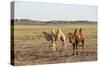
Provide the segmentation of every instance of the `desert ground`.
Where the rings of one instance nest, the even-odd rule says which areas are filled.
[[[79,24],[56,24],[34,25],[14,25],[14,61],[15,65],[27,65],[34,64],[32,65],[37,64],[45,64],[62,63],[76,62],[91,61],[96,61],[97,59],[97,28],[96,23],[92,24],[88,24],[83,23]],[[50,32],[53,29],[57,29],[60,28],[66,36],[66,43],[67,47],[66,51],[63,51],[59,52],[60,48],[62,44],[61,45],[61,41],[59,41],[56,43],[57,49],[57,51],[51,51],[51,48],[49,46],[51,43],[45,39],[43,34],[41,34],[45,31],[46,31]],[[78,28],[82,28],[85,33],[86,38],[85,41],[85,47],[83,51],[81,48],[81,44],[79,44],[78,49],[79,54],[77,55],[72,55],[72,46],[69,42],[67,33],[68,34],[70,32],[74,32],[74,30],[75,28],[80,29]]]

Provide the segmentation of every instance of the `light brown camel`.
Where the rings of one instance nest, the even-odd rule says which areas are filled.
[[[69,33],[69,41],[73,46],[73,56],[75,53],[78,54],[78,51],[77,51],[79,43],[81,42],[82,44],[82,49],[84,49],[85,36],[84,31],[83,33],[82,29],[81,27],[78,33],[76,28],[74,32],[75,33]]]
[[[66,50],[65,40],[65,36],[63,32],[59,29],[58,29],[56,33],[54,29],[53,30],[52,29],[50,33],[48,32],[43,32],[44,36],[45,34],[45,38],[47,41],[51,41],[52,45],[52,50],[55,51],[56,51],[56,41],[57,41],[61,40],[62,44],[61,50],[60,51],[64,48]]]

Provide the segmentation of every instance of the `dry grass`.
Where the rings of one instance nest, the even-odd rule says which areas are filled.
[[[62,25],[58,24],[60,25],[45,25],[47,26],[43,25],[15,25],[14,28],[14,45],[15,59],[14,57],[15,61],[15,65],[22,65],[37,64],[56,63],[73,62],[89,61],[93,61],[97,59],[97,44],[96,40],[97,42],[96,36],[97,38],[96,29],[96,24],[60,24]],[[57,42],[57,49],[58,51],[56,51],[52,52],[50,47],[49,46],[51,43],[45,40],[45,38],[43,36],[42,32],[45,31],[53,29],[57,29],[58,27],[62,29],[62,30],[66,36],[66,43],[67,47],[66,51],[59,52],[60,46],[61,48],[61,42]],[[74,31],[75,28],[83,28],[83,31],[84,29],[86,35],[85,48],[84,50],[81,50],[81,45],[79,45],[79,51],[78,49],[79,55],[72,55],[72,46],[68,41],[68,35],[67,37],[68,32],[70,32]]]

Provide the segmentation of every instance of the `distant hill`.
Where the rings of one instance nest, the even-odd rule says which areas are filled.
[[[11,22],[15,24],[31,24],[29,25],[36,24],[40,24],[40,25],[44,24],[42,25],[47,24],[71,24],[82,23],[86,23],[88,24],[92,23],[90,24],[97,23],[97,21],[56,21],[58,20],[52,21],[40,21],[36,20],[24,19],[11,19]]]

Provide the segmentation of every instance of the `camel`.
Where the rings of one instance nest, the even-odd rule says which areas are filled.
[[[76,28],[74,32],[75,33],[69,33],[69,41],[73,46],[73,56],[76,52],[77,55],[79,53],[77,51],[79,43],[82,43],[82,49],[84,49],[85,36],[84,32],[83,31],[81,27],[78,33]]]
[[[59,51],[62,51],[63,47],[66,51],[65,38],[65,36],[63,32],[62,33],[61,29],[58,29],[56,33],[54,29],[53,30],[52,29],[50,33],[48,32],[43,32],[44,35],[46,40],[49,41],[51,41],[52,45],[53,46],[51,46],[53,51],[54,51],[58,50],[56,48],[56,42],[60,40],[61,40],[62,44],[61,50]]]

